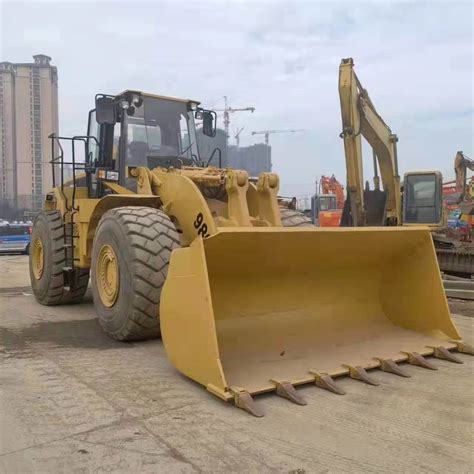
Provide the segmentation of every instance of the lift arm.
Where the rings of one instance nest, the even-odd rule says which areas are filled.
[[[398,171],[396,142],[399,140],[377,112],[366,91],[362,86],[353,69],[354,63],[352,57],[341,61],[339,76],[339,91],[343,129],[341,136],[344,140],[347,174],[347,191],[352,219],[352,225],[357,226],[367,225],[367,211],[364,201],[363,173],[361,135],[365,138],[372,148],[377,160],[374,159],[374,168],[378,164],[384,190],[386,194],[386,220],[385,225],[401,225],[402,221],[400,182]],[[378,184],[377,168],[374,170],[376,189]]]

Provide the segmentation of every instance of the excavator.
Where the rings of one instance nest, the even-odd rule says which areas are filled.
[[[457,151],[454,162],[454,168],[456,179],[449,181],[443,183],[443,197],[446,210],[448,214],[448,230],[454,238],[466,242],[472,242],[472,230],[474,221],[473,202],[472,200],[474,195],[473,191],[474,177],[471,178],[468,184],[467,179],[467,169],[474,171],[474,162],[461,151]]]
[[[472,241],[472,233],[474,214],[474,208],[472,198],[472,178],[468,185],[467,180],[467,169],[474,171],[474,162],[461,151],[458,151],[454,159],[455,183],[454,191],[449,197],[445,194],[449,188],[448,184],[444,182],[443,189],[446,213],[452,212],[454,207],[457,211],[453,226],[452,219],[447,219],[447,226],[436,233],[435,240],[440,268],[444,271],[455,275],[470,278],[474,273],[474,245]]]
[[[467,170],[474,171],[474,161],[464,154],[463,151],[457,151],[454,162],[456,190],[459,192],[458,203],[463,214],[470,216],[474,214],[474,209],[472,197],[472,184],[467,185]]]
[[[398,138],[377,112],[367,92],[363,87],[354,70],[353,58],[342,59],[339,72],[339,91],[343,129],[340,135],[344,142],[347,176],[347,196],[344,206],[341,226],[395,226],[419,224],[435,227],[441,226],[443,222],[441,184],[443,176],[437,171],[406,173],[405,180],[403,206],[398,165],[397,146]],[[373,149],[374,189],[370,191],[368,182],[364,186],[362,152],[362,136]]]
[[[307,404],[297,387],[308,383],[337,394],[344,394],[335,377],[346,376],[371,385],[380,384],[368,369],[379,369],[402,377],[409,376],[400,363],[406,362],[430,369],[436,368],[427,355],[462,363],[459,353],[473,353],[473,348],[464,343],[450,316],[429,229],[425,226],[329,228],[283,226],[278,205],[279,176],[263,172],[253,184],[245,171],[218,167],[200,157],[196,141],[196,127],[201,126],[206,137],[215,134],[215,112],[201,108],[199,102],[129,90],[116,95],[98,94],[89,114],[87,134],[73,137],[50,136],[54,143],[52,161],[54,183],[33,226],[30,256],[30,278],[36,301],[47,306],[80,301],[90,283],[99,323],[107,336],[124,342],[161,337],[170,363],[213,395],[259,417],[265,413],[254,396],[269,391],[300,405]],[[86,154],[85,162],[77,160],[76,146]],[[64,178],[66,166],[73,168],[72,181]],[[66,146],[71,147],[71,160],[66,161]]]
[[[335,208],[342,209],[344,205],[345,200],[344,195],[344,187],[336,178],[333,173],[333,176],[328,176],[322,175],[319,182],[319,193],[325,195],[331,194],[335,196],[336,200],[336,204]]]
[[[471,250],[461,246],[460,242],[446,235],[447,218],[443,202],[443,189],[442,174],[438,171],[419,171],[405,173],[402,187],[398,167],[397,145],[398,137],[384,121],[377,111],[366,90],[362,85],[354,70],[354,62],[351,57],[341,61],[339,73],[339,91],[343,131],[340,135],[344,142],[347,176],[347,198],[345,202],[340,226],[403,226],[426,225],[431,229],[439,264],[441,270],[459,275],[474,274],[474,258]],[[367,181],[364,186],[362,159],[362,137],[366,139],[373,151],[374,189],[370,189]],[[455,164],[457,179],[461,184],[462,194],[466,194],[465,180],[467,160],[458,153]]]
[[[339,227],[340,223],[345,199],[344,198],[344,188],[334,176],[325,176],[323,175],[319,182],[318,193],[311,197],[311,218],[313,224],[322,227]]]

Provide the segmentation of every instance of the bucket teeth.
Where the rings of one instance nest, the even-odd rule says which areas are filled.
[[[234,399],[235,406],[246,411],[252,415],[256,417],[263,417],[264,415],[263,411],[260,409],[258,407],[255,403],[249,392],[241,388],[237,387],[234,387],[230,389]]]
[[[464,342],[456,341],[451,341],[457,345],[457,351],[463,353],[471,355],[474,355],[474,347],[471,345]]]
[[[299,405],[305,406],[307,403],[301,395],[299,395],[294,387],[290,382],[286,381],[280,381],[272,380],[276,387],[276,393],[280,396],[289,400]]]
[[[434,357],[438,358],[461,364],[463,364],[463,361],[453,354],[447,349],[445,347],[439,346],[440,347],[428,346],[433,349],[433,353]]]
[[[329,374],[310,371],[311,374],[315,377],[314,381],[315,385],[319,387],[327,390],[339,395],[345,395],[346,392],[336,384],[332,377]]]
[[[402,352],[408,356],[408,361],[410,364],[432,370],[437,370],[438,368],[434,365],[426,360],[422,355],[416,352]]]
[[[385,372],[387,372],[404,377],[409,378],[412,376],[406,372],[391,359],[389,359],[375,358],[380,361],[380,369]]]
[[[378,386],[380,384],[375,379],[371,378],[363,367],[359,366],[352,366],[344,364],[345,367],[349,369],[349,376],[352,378],[374,386]]]

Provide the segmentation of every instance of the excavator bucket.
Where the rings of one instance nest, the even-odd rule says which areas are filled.
[[[224,400],[234,399],[237,405],[251,412],[256,410],[250,395],[273,390],[297,403],[302,402],[293,386],[311,382],[340,394],[331,377],[345,374],[371,384],[378,385],[364,370],[378,368],[403,376],[410,376],[395,363],[404,361],[423,366],[424,356],[455,348],[460,336],[451,319],[429,230],[422,227],[400,228],[374,228],[221,228],[217,234],[205,239],[198,238],[188,247],[173,251],[160,306],[162,335],[167,355],[177,369]]]

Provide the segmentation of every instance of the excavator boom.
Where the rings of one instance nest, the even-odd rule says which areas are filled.
[[[459,201],[462,202],[468,198],[467,182],[467,169],[474,171],[474,161],[464,155],[463,151],[458,151],[455,158],[454,165],[456,180],[456,189],[460,194]]]
[[[396,144],[398,140],[397,136],[393,133],[377,112],[367,92],[362,86],[354,70],[354,63],[352,57],[341,61],[339,73],[339,91],[343,129],[341,135],[344,141],[347,173],[347,201],[346,222],[350,213],[350,224],[354,226],[375,225],[400,225],[402,218],[400,187],[400,178],[398,173],[397,152]],[[374,151],[374,171],[376,188],[375,192],[364,192],[361,137],[366,139]],[[377,164],[380,172],[384,192],[377,191],[378,183]]]

